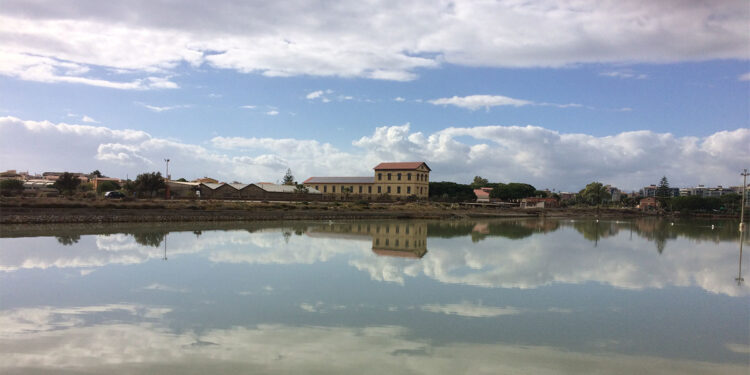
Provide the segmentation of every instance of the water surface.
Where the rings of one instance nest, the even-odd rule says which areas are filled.
[[[528,220],[145,224],[4,226],[0,237],[0,373],[132,372],[171,373],[247,372],[254,373],[408,373],[412,374],[501,373],[602,373],[747,374],[750,357],[750,312],[748,287],[740,280],[748,258],[741,259],[737,222],[682,221],[673,223],[654,219],[609,221],[532,219]]]

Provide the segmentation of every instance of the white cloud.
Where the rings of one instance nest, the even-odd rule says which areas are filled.
[[[271,116],[275,116],[279,114],[279,111],[275,110],[270,110],[266,112],[265,113],[265,114]]]
[[[239,108],[246,109],[254,109],[257,107],[254,105],[244,105]]]
[[[326,96],[324,95],[331,94],[335,91],[329,89],[325,90],[319,90],[311,92],[305,96],[309,100],[319,100],[324,103],[326,103],[330,102],[330,99]],[[339,96],[339,101],[341,101],[343,96]]]
[[[85,2],[46,5],[43,10],[24,1],[5,1],[0,22],[0,74],[42,82],[68,82],[123,89],[176,88],[177,84],[152,75],[158,73],[168,75],[177,65],[206,66],[274,77],[302,75],[350,77],[404,81],[416,79],[419,69],[438,67],[443,64],[498,67],[561,67],[584,63],[664,63],[718,59],[748,59],[747,6],[742,0],[700,3],[679,1],[567,2],[550,0],[538,2],[486,2],[421,0],[400,3],[366,2],[343,2],[305,6],[275,1],[260,7],[248,7],[243,4],[228,4],[212,9],[197,1],[186,3],[167,20],[160,16],[170,8],[161,1],[124,5],[116,3],[93,6]],[[140,75],[137,79],[127,82],[108,81],[95,77],[97,68]]]
[[[434,105],[451,105],[472,110],[476,110],[482,108],[488,109],[497,106],[510,106],[517,107],[533,105],[540,106],[551,106],[561,108],[567,108],[584,107],[580,104],[573,103],[565,104],[560,104],[540,102],[535,102],[521,99],[517,99],[499,95],[472,95],[463,97],[454,96],[450,98],[441,98],[427,101]]]
[[[163,112],[172,110],[177,109],[185,108],[189,108],[192,106],[188,105],[184,105],[162,106],[156,106],[138,102],[135,104],[138,104],[152,111],[157,112]]]
[[[738,80],[743,81],[750,81],[750,72],[743,74],[738,77]]]
[[[401,97],[398,97],[394,98],[394,101],[400,102],[404,102],[405,100],[405,98]]]
[[[372,176],[372,167],[385,160],[424,160],[432,167],[432,181],[447,180],[467,183],[477,173],[493,181],[524,181],[541,188],[577,191],[591,181],[602,181],[626,189],[635,189],[658,181],[665,174],[673,186],[690,186],[699,184],[732,186],[737,184],[737,174],[750,159],[750,128],[718,132],[705,137],[677,137],[671,134],[648,131],[634,131],[599,137],[584,134],[564,133],[536,126],[497,126],[451,127],[428,134],[412,132],[409,124],[376,128],[373,133],[353,140],[353,151],[343,151],[332,144],[313,140],[233,137],[218,136],[198,145],[151,137],[148,133],[132,130],[116,130],[88,125],[27,121],[12,117],[0,117],[0,169],[85,171],[99,169],[112,176],[134,175],[160,166],[166,154],[172,159],[173,174],[191,178],[209,175],[222,180],[275,181],[290,167],[298,179],[336,174]],[[32,151],[27,144],[38,145]],[[40,149],[57,151],[40,153]]]
[[[649,77],[645,74],[637,73],[631,70],[617,70],[615,71],[609,71],[600,73],[601,76],[616,78],[627,79],[645,79]]]
[[[311,100],[314,99],[321,97],[324,93],[322,90],[317,90],[306,95],[306,98]]]
[[[97,121],[94,119],[86,115],[84,115],[81,120],[81,121],[89,123],[99,123],[99,121]]]

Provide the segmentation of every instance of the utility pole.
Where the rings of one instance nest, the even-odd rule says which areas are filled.
[[[735,280],[740,287],[744,281],[744,279],[741,275],[742,261],[742,257],[745,227],[744,222],[744,210],[746,202],[747,190],[747,184],[746,179],[748,175],[747,169],[744,169],[742,174],[743,178],[743,184],[741,206],[741,218],[739,226],[740,244],[740,248],[739,267],[738,276]]]
[[[742,191],[741,210],[740,224],[739,228],[740,232],[744,232],[744,211],[746,203],[747,191],[747,183],[746,179],[749,174],[745,168],[741,174],[743,177],[743,187]]]
[[[166,163],[166,168],[165,185],[166,189],[165,187],[166,200],[170,198],[170,192],[168,183],[169,179],[169,164],[170,160],[169,158],[165,158],[164,160]]]

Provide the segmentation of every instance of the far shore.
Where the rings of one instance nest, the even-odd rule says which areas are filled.
[[[421,219],[517,218],[545,217],[566,218],[627,218],[657,215],[628,208],[571,208],[533,209],[482,207],[467,207],[456,204],[435,202],[425,203],[381,203],[333,202],[255,202],[230,201],[154,200],[119,201],[71,199],[62,198],[21,199],[3,198],[0,202],[0,224],[98,223],[169,222],[303,220]],[[708,215],[715,218],[721,215]]]

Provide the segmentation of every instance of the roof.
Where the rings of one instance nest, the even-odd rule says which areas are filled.
[[[172,180],[168,180],[167,183],[169,184],[178,185],[197,186],[201,184],[202,183],[194,182],[187,182]]]
[[[203,185],[207,187],[212,190],[214,190],[226,184],[214,183],[201,183],[201,185]]]
[[[411,170],[416,169],[422,165],[424,165],[430,172],[431,170],[427,164],[423,162],[383,162],[374,167],[374,170]]]
[[[240,190],[244,188],[250,184],[234,183],[230,183],[232,184],[227,184],[238,190]]]
[[[268,192],[275,192],[292,193],[296,193],[296,186],[292,185],[282,185],[266,183],[260,184],[255,184],[262,189]],[[320,194],[320,191],[308,187],[308,193],[315,194]]]
[[[319,183],[345,183],[343,184],[352,183],[358,184],[363,183],[374,183],[374,177],[311,177],[303,182],[304,184]]]
[[[474,189],[474,193],[477,197],[478,198],[489,198],[490,195],[489,191],[482,189]]]

